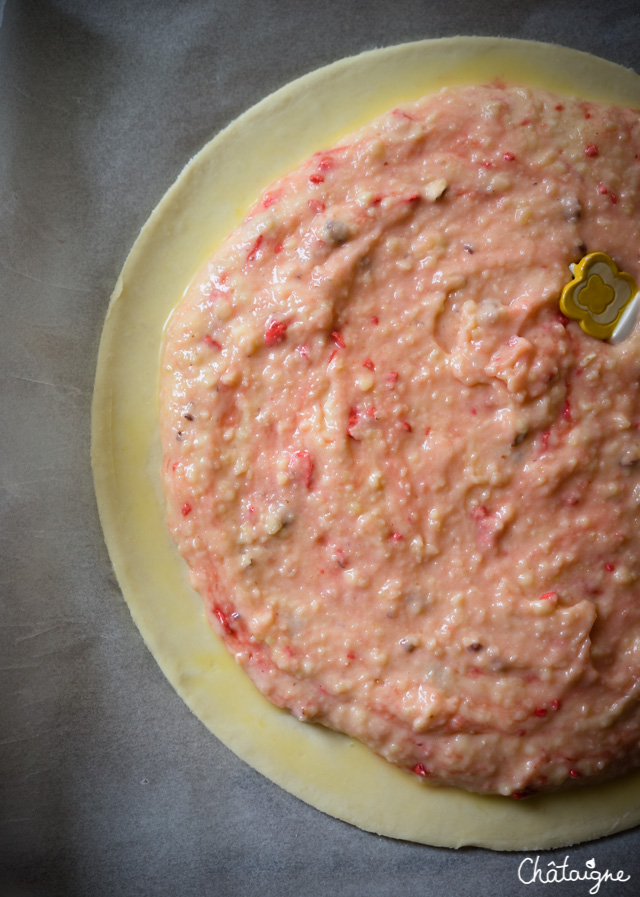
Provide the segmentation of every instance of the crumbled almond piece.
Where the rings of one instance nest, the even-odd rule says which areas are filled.
[[[448,186],[448,182],[443,178],[440,178],[428,183],[424,188],[423,192],[425,199],[434,202],[440,198],[444,193]]]

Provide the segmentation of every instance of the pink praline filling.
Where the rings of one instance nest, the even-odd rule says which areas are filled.
[[[609,253],[621,269],[640,279],[640,117],[636,111],[562,98],[537,90],[493,86],[450,89],[389,113],[272,185],[200,273],[170,321],[164,350],[161,394],[164,479],[170,528],[219,634],[264,695],[302,720],[314,720],[360,739],[385,758],[427,782],[516,796],[616,775],[640,764],[640,331],[616,346],[593,338],[558,313],[558,295],[571,277],[569,266],[589,250]]]

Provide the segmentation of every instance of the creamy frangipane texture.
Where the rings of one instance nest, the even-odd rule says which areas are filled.
[[[215,627],[261,691],[277,705],[355,736],[391,761],[430,781],[515,796],[613,774],[637,765],[640,721],[636,695],[640,658],[637,519],[640,500],[640,419],[638,334],[615,347],[590,337],[558,313],[558,297],[574,263],[589,251],[607,251],[622,269],[639,277],[640,122],[637,112],[561,98],[544,92],[495,85],[451,90],[395,110],[271,186],[203,270],[169,323],[163,361],[162,432],[169,524]]]

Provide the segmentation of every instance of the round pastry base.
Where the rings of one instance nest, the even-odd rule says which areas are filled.
[[[260,102],[213,139],[186,167],[149,218],[128,257],[112,297],[101,340],[93,404],[92,459],[100,515],[113,566],[135,622],[168,680],[202,722],[242,759],[288,791],[321,810],[361,828],[384,835],[439,846],[477,845],[502,850],[531,850],[568,845],[624,830],[640,822],[640,773],[608,784],[516,801],[510,798],[478,796],[451,788],[433,788],[390,765],[347,736],[297,721],[265,700],[226,651],[206,621],[200,597],[190,589],[186,569],[166,529],[160,475],[161,463],[158,430],[158,360],[165,322],[197,270],[268,184],[320,148],[326,147],[395,104],[414,99],[445,86],[498,79],[625,105],[640,106],[640,77],[611,63],[566,48],[514,40],[463,37],[421,42],[371,51],[339,62],[301,78]]]

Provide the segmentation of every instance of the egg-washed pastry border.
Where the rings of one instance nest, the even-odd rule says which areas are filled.
[[[205,618],[201,598],[190,589],[186,569],[166,529],[161,483],[158,426],[158,360],[165,322],[199,268],[268,184],[316,150],[326,147],[399,102],[411,101],[445,86],[503,80],[594,100],[640,107],[640,76],[610,62],[566,48],[517,40],[459,37],[413,43],[365,52],[306,75],[261,101],[214,138],[186,167],[149,218],[130,252],[111,299],[100,345],[92,413],[92,459],[99,512],[111,560],[133,618],[148,647],[172,685],[202,722],[243,760],[294,795],[325,812],[371,832],[436,846],[476,845],[501,850],[530,850],[564,846],[624,830],[640,823],[640,773],[609,783],[517,801],[510,798],[479,796],[454,789],[431,787],[380,759],[356,741],[319,726],[301,723],[263,698],[217,638]]]

